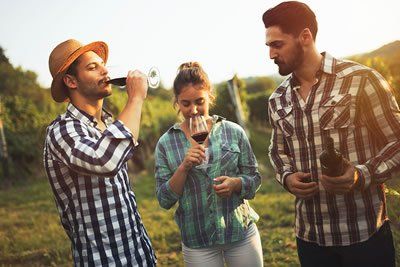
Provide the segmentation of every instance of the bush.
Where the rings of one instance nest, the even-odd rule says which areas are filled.
[[[247,99],[247,104],[249,112],[249,120],[252,122],[257,122],[263,124],[267,123],[268,119],[268,96],[264,92],[260,92],[260,93],[249,95]]]

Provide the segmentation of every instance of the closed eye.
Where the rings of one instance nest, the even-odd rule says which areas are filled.
[[[265,44],[271,48],[278,49],[283,47],[284,43],[283,41],[274,41],[270,43]]]

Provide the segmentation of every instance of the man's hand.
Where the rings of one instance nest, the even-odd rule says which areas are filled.
[[[290,192],[299,198],[305,199],[313,197],[318,191],[318,184],[315,182],[305,182],[311,178],[311,174],[309,173],[297,172],[286,177],[285,182],[286,186]]]
[[[319,179],[322,184],[327,192],[335,194],[344,194],[349,192],[358,186],[361,181],[355,168],[354,165],[347,161],[345,161],[346,163],[344,167],[346,172],[341,176],[335,177],[331,177],[326,175],[322,175]]]
[[[221,197],[225,197],[227,198],[231,196],[235,192],[239,194],[241,190],[242,186],[242,183],[240,178],[231,177],[225,176],[220,176],[213,179],[217,184],[213,185],[213,187],[217,195]]]
[[[148,87],[147,80],[147,76],[141,72],[137,70],[133,71],[129,71],[127,76],[126,85],[126,90],[129,98],[138,98],[143,100],[146,98],[147,94]]]

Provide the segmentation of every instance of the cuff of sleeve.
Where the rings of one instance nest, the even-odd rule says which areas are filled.
[[[249,184],[248,186],[248,181],[243,177],[239,177],[241,181],[242,184],[240,193],[239,197],[242,199],[244,199],[246,196],[247,191],[248,193]]]
[[[116,139],[132,139],[134,146],[134,147],[138,146],[138,142],[137,141],[133,136],[130,130],[125,126],[123,122],[119,120],[115,120],[113,123],[108,126],[104,133],[107,135],[111,136]]]
[[[166,191],[167,191],[171,198],[171,200],[176,201],[180,198],[180,195],[179,195],[172,190],[170,186],[170,181],[167,181],[165,184]]]
[[[286,191],[290,192],[286,185],[286,178],[290,175],[294,173],[292,172],[284,172],[281,176],[280,174],[281,178],[280,176],[280,181],[282,185]]]
[[[371,183],[371,174],[369,168],[365,165],[356,165],[355,167],[359,173],[360,177],[358,178],[361,179],[361,183],[360,188],[363,189],[368,188]]]

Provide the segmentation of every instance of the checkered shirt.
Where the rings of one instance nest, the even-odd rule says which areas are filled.
[[[313,181],[317,182],[321,172],[319,156],[323,149],[326,136],[332,136],[335,147],[355,166],[361,176],[363,188],[341,195],[328,193],[319,182],[319,193],[312,198],[307,200],[296,198],[295,203],[296,216],[295,227],[297,236],[304,240],[317,243],[322,246],[343,246],[365,241],[376,232],[387,218],[386,205],[383,182],[389,178],[392,172],[400,167],[400,111],[387,81],[374,70],[353,62],[334,58],[327,53],[323,53],[323,62],[317,74],[319,81],[312,89],[305,102],[298,93],[300,86],[295,76],[291,75],[279,86],[269,99],[269,117],[273,130],[269,155],[277,174],[276,179],[283,185],[287,176],[298,171],[311,173]]]
[[[134,152],[135,142],[131,133],[119,120],[113,121],[110,114],[103,111],[103,120],[108,128],[103,133],[96,127],[97,123],[95,118],[69,104],[65,113],[61,115],[48,126],[45,143],[44,154],[44,163],[47,175],[52,189],[62,225],[71,241],[74,266],[155,266],[156,260],[148,235],[143,225],[138,211],[134,192],[132,191],[127,171],[127,160],[131,158]]]
[[[175,203],[179,204],[175,213],[175,220],[180,229],[182,241],[189,248],[201,248],[230,243],[243,239],[249,225],[259,219],[258,215],[250,206],[247,200],[253,198],[261,183],[261,178],[257,168],[257,162],[252,150],[248,139],[243,129],[238,125],[214,116],[214,124],[209,135],[208,149],[210,154],[209,163],[212,165],[205,170],[193,168],[190,170],[181,196],[172,191],[169,184],[169,180],[183,161],[187,151],[191,145],[178,124],[170,128],[160,139],[157,145],[155,153],[156,163],[155,168],[157,195],[160,206],[166,209],[173,207]],[[213,178],[223,175],[240,178],[242,182],[242,189],[239,194],[235,193],[229,198],[224,198],[217,196],[213,188]]]

